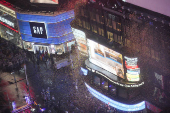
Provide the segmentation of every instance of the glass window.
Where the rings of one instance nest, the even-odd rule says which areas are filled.
[[[100,78],[96,76],[94,76],[94,84],[100,86]]]
[[[86,28],[86,26],[85,21],[81,21],[83,22],[83,27]]]
[[[104,16],[100,16],[100,20],[101,24],[104,24]]]
[[[90,30],[90,25],[87,21],[86,24],[86,29]]]
[[[114,21],[112,21],[112,25],[114,30],[116,30],[116,22]]]
[[[99,15],[97,13],[96,15],[96,19],[99,24],[100,22]]]
[[[114,34],[114,38],[115,42],[119,42],[117,40],[117,34]]]
[[[107,30],[107,34],[108,36],[109,42],[113,42],[114,41],[113,37],[113,33],[112,33],[108,31]]]
[[[81,15],[84,16],[84,11],[85,10],[81,9]]]
[[[82,27],[82,22],[79,18],[78,21],[78,25]]]
[[[92,31],[95,33],[97,33],[97,29],[96,25],[92,25]]]
[[[119,36],[118,34],[118,43],[121,44],[122,44],[122,36]]]
[[[102,80],[102,88],[103,88],[107,90],[108,90],[108,81],[104,80]]]
[[[116,94],[116,86],[112,85],[109,85],[109,91],[111,95],[115,96]]]
[[[121,23],[117,23],[117,27],[116,25],[117,31],[121,31]]]

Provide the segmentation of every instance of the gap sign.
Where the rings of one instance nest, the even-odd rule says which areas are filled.
[[[32,37],[41,38],[46,38],[47,39],[46,29],[45,28],[45,24],[43,23],[29,22],[32,35]]]

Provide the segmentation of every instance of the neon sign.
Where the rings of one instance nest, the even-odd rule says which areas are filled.
[[[0,22],[0,24],[4,25],[5,26],[14,31],[18,33],[18,31],[5,24],[2,22]]]
[[[110,98],[109,98],[106,96],[100,93],[94,89],[90,87],[86,82],[85,84],[91,94],[103,102],[105,102],[107,105],[109,103],[110,106],[114,107],[123,111],[137,111],[145,109],[145,101],[143,101],[139,103],[131,105],[125,104],[122,103],[114,100]]]
[[[14,23],[0,16],[0,21],[1,21],[5,23],[10,26],[14,27]]]
[[[96,70],[92,69],[87,66],[86,67],[87,69],[92,72],[99,74],[107,79],[111,82],[120,86],[125,87],[139,87],[143,85],[144,83],[145,82],[141,82],[140,84],[130,84],[132,85],[128,84],[124,84],[114,81],[102,73]]]

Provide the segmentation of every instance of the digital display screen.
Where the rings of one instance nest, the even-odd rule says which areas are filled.
[[[130,58],[125,56],[124,59],[125,57],[125,65],[127,69],[127,71],[126,76],[128,81],[134,81],[135,82],[140,80],[140,68],[138,68],[137,61],[138,63],[138,58]]]
[[[58,4],[58,0],[30,0],[31,3],[38,3],[51,4]]]
[[[120,77],[124,79],[125,78],[124,75],[123,62],[122,58],[122,54],[121,54],[106,47],[95,42],[91,40],[87,39],[88,44],[89,48],[89,61],[102,68]]]

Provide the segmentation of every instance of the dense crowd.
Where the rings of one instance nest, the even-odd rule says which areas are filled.
[[[26,52],[23,52],[25,51],[17,47],[13,44],[10,42],[6,41],[1,38],[0,39],[0,69],[5,72],[8,72],[13,73],[11,72],[16,71],[20,72],[19,71],[22,67],[24,63],[27,59],[26,58]]]

